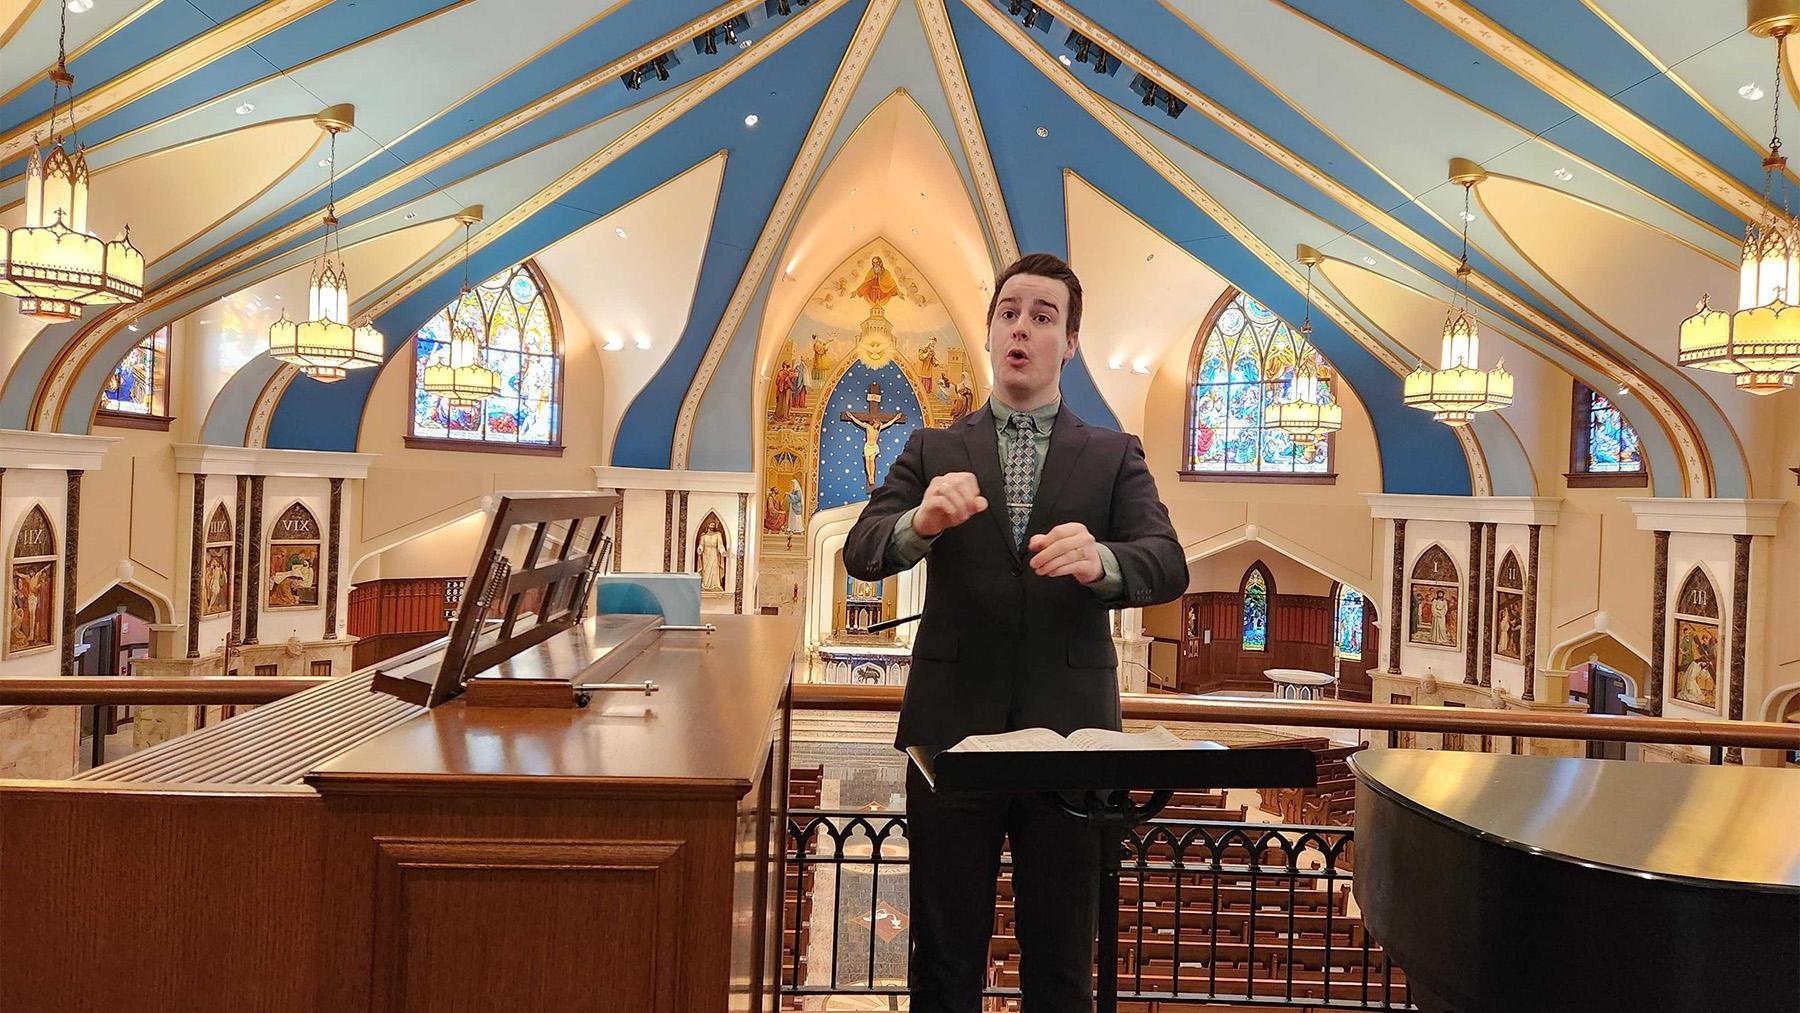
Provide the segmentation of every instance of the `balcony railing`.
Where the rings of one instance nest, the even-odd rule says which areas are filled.
[[[1138,829],[1119,856],[1121,883],[1119,990],[1121,1010],[1216,1004],[1240,1007],[1382,1010],[1413,1009],[1406,975],[1368,934],[1351,892],[1354,864],[1354,827],[1300,825],[1294,818],[1354,822],[1347,796],[1310,800],[1321,805],[1290,808],[1267,794],[1258,807],[1290,821],[1278,823],[1179,818],[1222,800],[1221,793],[1197,793]],[[818,781],[791,785],[785,852],[781,988],[784,1009],[900,1008],[907,991],[907,854],[904,813],[820,808]],[[1384,743],[1396,731],[1783,750],[1800,749],[1800,725],[1411,706],[1218,699],[1126,694],[1122,706],[1126,719],[1356,729],[1362,738]],[[1018,952],[1012,925],[1010,859],[1003,857],[986,994],[991,1009],[1016,1009]],[[894,711],[900,702],[899,688],[804,684],[794,687],[795,710]]]
[[[1198,1004],[1224,1002],[1249,1006],[1398,1010],[1412,1009],[1404,974],[1369,936],[1350,894],[1354,832],[1349,828],[1159,818],[1140,827],[1120,853],[1121,881],[1119,996],[1122,1003]],[[781,992],[787,1009],[823,1009],[826,997],[903,996],[907,991],[905,816],[898,813],[795,810],[788,819]],[[1018,998],[1018,946],[1014,932],[1009,858],[1003,858],[986,994],[999,1010]]]

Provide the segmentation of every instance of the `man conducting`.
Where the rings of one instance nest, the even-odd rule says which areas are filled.
[[[1088,426],[1061,403],[1060,371],[1077,350],[1082,308],[1081,283],[1066,263],[1051,254],[1030,254],[1001,273],[988,309],[988,347],[995,383],[989,403],[942,430],[915,430],[850,534],[843,554],[847,571],[858,579],[881,579],[930,557],[925,606],[917,635],[895,746],[940,751],[969,736],[1042,726],[1066,734],[1081,727],[1119,728],[1121,717],[1108,609],[1172,601],[1187,587],[1186,563],[1136,437]],[[936,794],[909,765],[907,795],[911,906],[911,1009],[917,1013],[975,1013],[984,983],[1003,837],[1010,841],[1025,1012],[1050,1013],[1090,1009],[1097,840],[1081,821],[1035,794]]]

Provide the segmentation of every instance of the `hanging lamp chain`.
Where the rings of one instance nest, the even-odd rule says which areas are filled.
[[[1472,306],[1472,300],[1468,292],[1468,277],[1471,272],[1468,255],[1468,235],[1470,219],[1471,195],[1474,180],[1463,182],[1464,192],[1464,203],[1461,219],[1461,245],[1458,266],[1456,270],[1457,281],[1455,308],[1465,312]]]
[[[1782,153],[1783,143],[1780,136],[1779,123],[1782,93],[1785,88],[1784,61],[1785,39],[1789,31],[1785,28],[1777,30],[1774,34],[1776,56],[1772,89],[1772,130],[1768,156],[1762,161],[1765,173],[1764,190],[1765,217],[1772,227],[1774,220],[1774,208],[1773,195],[1776,175],[1785,170],[1786,160]],[[1789,212],[1787,189],[1784,184],[1781,189],[1781,208],[1784,216]]]
[[[469,254],[470,238],[472,230],[472,222],[464,220],[464,236],[462,258],[463,276],[461,289],[462,295],[467,295],[471,290],[469,278]]]
[[[1301,331],[1303,335],[1309,336],[1312,330],[1310,319],[1311,315],[1313,296],[1312,278],[1313,272],[1313,264],[1308,263],[1306,277],[1306,306]]]

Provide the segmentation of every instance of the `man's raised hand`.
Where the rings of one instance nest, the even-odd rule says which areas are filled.
[[[980,492],[977,477],[970,472],[953,472],[933,477],[926,490],[923,499],[913,518],[913,531],[924,537],[932,537],[946,530],[960,525],[972,517],[988,508],[988,501]]]
[[[1104,575],[1104,568],[1098,552],[1096,539],[1081,522],[1069,522],[1057,526],[1045,533],[1032,536],[1027,542],[1027,549],[1034,553],[1030,561],[1033,571],[1042,577],[1074,576],[1080,584],[1092,584]]]

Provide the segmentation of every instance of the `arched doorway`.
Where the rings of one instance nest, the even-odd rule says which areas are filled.
[[[75,614],[76,675],[111,676],[130,675],[133,660],[150,655],[150,625],[159,619],[159,611],[150,599],[123,584],[114,585]],[[133,708],[104,706],[83,707],[81,730],[82,743],[76,764],[84,770],[121,757],[133,749]]]

